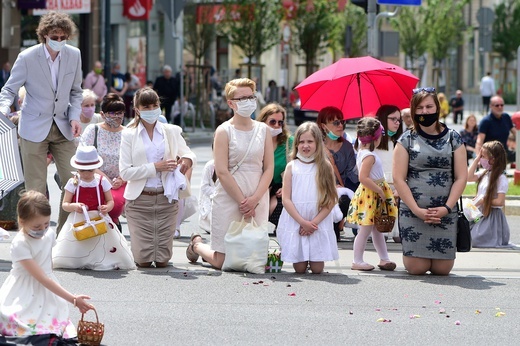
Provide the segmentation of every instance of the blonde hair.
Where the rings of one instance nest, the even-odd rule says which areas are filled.
[[[263,107],[259,115],[255,120],[266,123],[267,119],[269,116],[277,113],[281,113],[283,117],[284,122],[282,128],[282,133],[277,136],[277,145],[285,144],[290,135],[290,132],[287,125],[287,116],[285,108],[280,105],[276,103],[271,103]]]
[[[18,202],[17,207],[18,223],[22,224],[38,216],[51,216],[51,207],[49,202],[45,195],[37,191],[30,190],[23,193],[20,198]],[[25,232],[24,227],[20,228]]]
[[[292,160],[297,159],[298,148],[298,144],[302,135],[308,132],[313,136],[316,144],[316,150],[314,160],[317,168],[316,177],[315,177],[318,189],[318,209],[327,208],[332,208],[338,201],[338,197],[336,187],[336,180],[334,176],[332,165],[327,156],[320,129],[316,123],[312,122],[305,122],[298,127],[295,133],[295,138],[291,155]]]
[[[234,79],[228,82],[225,87],[225,94],[226,100],[229,100],[233,98],[237,88],[242,87],[248,87],[252,90],[253,94],[256,90],[256,83],[252,80],[248,78],[237,78],[239,79]]]

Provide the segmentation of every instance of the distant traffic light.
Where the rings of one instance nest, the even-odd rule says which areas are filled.
[[[351,0],[351,2],[352,4],[363,8],[366,14],[367,12],[368,0]]]
[[[354,5],[361,7],[365,12],[365,13],[369,12],[367,10],[368,4],[368,0],[350,0],[350,2]],[[376,13],[379,13],[380,7],[378,3],[376,6]]]

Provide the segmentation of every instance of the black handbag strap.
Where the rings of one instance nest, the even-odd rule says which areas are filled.
[[[97,149],[97,145],[98,133],[98,125],[96,124],[95,123],[94,138],[93,144],[96,149]]]
[[[452,149],[451,151],[452,155],[451,160],[451,166],[452,182],[452,184],[455,179],[454,170],[454,149],[452,141],[453,137],[453,130],[450,129],[450,144]],[[459,200],[457,203],[458,211],[461,211],[462,209],[463,204],[462,200],[462,196],[460,196]],[[460,206],[459,204],[460,201]]]

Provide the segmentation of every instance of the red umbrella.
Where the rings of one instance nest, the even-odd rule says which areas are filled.
[[[318,111],[327,106],[334,106],[342,110],[345,119],[357,118],[367,115],[374,114],[381,105],[388,104],[403,108],[409,107],[412,91],[419,79],[411,73],[400,67],[368,56],[357,58],[344,58],[329,66],[314,73],[301,82],[296,88],[301,100],[301,109],[306,109]]]

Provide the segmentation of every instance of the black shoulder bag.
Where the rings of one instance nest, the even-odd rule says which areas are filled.
[[[471,249],[471,238],[470,225],[463,212],[463,207],[462,198],[461,196],[457,205],[457,235],[456,244],[457,252],[469,252]],[[452,148],[452,159],[451,164],[452,182],[455,178],[454,171],[454,150],[452,142],[452,130],[450,130],[450,144]]]

